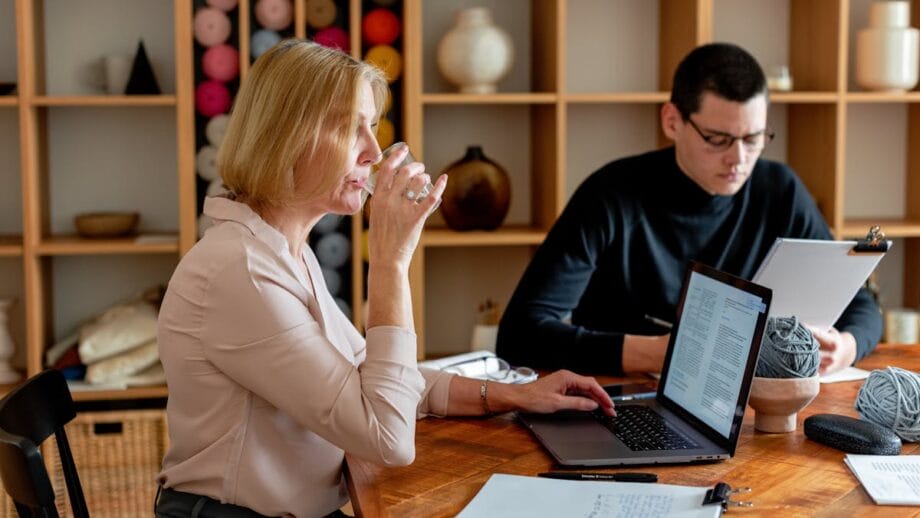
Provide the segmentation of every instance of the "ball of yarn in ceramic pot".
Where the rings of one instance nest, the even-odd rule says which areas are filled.
[[[510,184],[507,172],[498,164],[485,156],[480,146],[469,146],[464,157],[448,166],[443,172],[449,175],[449,180],[445,191],[442,196],[441,214],[449,228],[456,230],[494,230],[501,225],[508,212],[510,201]]]

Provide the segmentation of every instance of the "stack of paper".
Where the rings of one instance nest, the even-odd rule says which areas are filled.
[[[500,474],[493,474],[476,496],[458,516],[458,518],[486,518],[497,517],[510,518],[579,517],[602,518],[625,517],[636,518],[670,516],[679,516],[683,518],[702,518],[717,517],[721,515],[721,505],[702,505],[707,489],[703,487],[692,487],[662,484],[563,480]]]
[[[875,502],[880,505],[920,505],[920,456],[915,455],[893,456],[847,454],[845,462]]]

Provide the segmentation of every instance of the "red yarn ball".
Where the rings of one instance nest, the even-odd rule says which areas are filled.
[[[333,26],[325,28],[317,32],[314,38],[314,41],[324,46],[341,50],[347,53],[350,51],[350,41],[348,33],[342,28]]]
[[[369,46],[378,45],[390,45],[399,37],[401,30],[401,26],[400,21],[392,11],[384,8],[377,8],[370,11],[364,18],[362,22],[362,29],[363,37]]]
[[[226,44],[219,44],[209,48],[203,53],[202,60],[202,69],[204,74],[210,79],[223,82],[228,82],[235,78],[239,72],[239,52],[233,47]]]
[[[224,84],[218,81],[211,80],[200,83],[196,89],[195,98],[196,108],[200,114],[206,117],[211,117],[229,111],[231,104],[231,94]]]

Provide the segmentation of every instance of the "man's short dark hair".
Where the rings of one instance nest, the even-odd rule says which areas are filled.
[[[702,94],[708,91],[730,101],[745,103],[758,95],[767,93],[766,79],[762,69],[754,57],[739,46],[726,43],[713,43],[696,47],[678,65],[673,80],[671,99],[685,119],[699,110]]]

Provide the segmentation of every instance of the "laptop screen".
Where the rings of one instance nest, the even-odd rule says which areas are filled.
[[[663,376],[663,395],[727,439],[731,436],[733,424],[739,412],[742,416],[748,393],[740,403],[739,398],[744,383],[750,383],[750,377],[759,347],[759,339],[770,301],[769,292],[765,296],[751,291],[746,282],[735,278],[724,280],[701,272],[700,265],[694,265],[685,284],[679,320]]]

